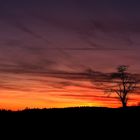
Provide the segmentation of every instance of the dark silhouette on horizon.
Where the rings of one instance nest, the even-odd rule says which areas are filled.
[[[110,92],[115,93],[117,94],[120,101],[121,101],[123,108],[126,108],[127,107],[128,99],[129,99],[128,96],[130,93],[134,93],[134,91],[136,91],[137,86],[137,82],[135,77],[132,74],[128,73],[127,74],[128,68],[128,66],[122,65],[123,66],[119,66],[117,69],[117,73],[115,73],[111,75],[113,80],[113,83],[115,83],[115,87],[111,86],[113,87],[109,87],[111,88],[107,90]]]
[[[89,71],[91,79],[92,79],[93,84],[96,84],[97,88],[98,89],[103,90],[106,94],[107,92],[110,98],[110,94],[115,93],[118,97],[118,98],[121,103],[123,108],[126,108],[128,103],[129,97],[130,94],[139,93],[138,89],[139,89],[138,81],[139,83],[139,81],[136,74],[129,73],[128,70],[128,66],[124,65],[119,65],[121,66],[117,67],[117,72],[113,73],[104,73],[96,80],[94,80],[94,74],[95,72],[91,70]]]

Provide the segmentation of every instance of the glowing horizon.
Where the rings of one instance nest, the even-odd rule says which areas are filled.
[[[115,97],[118,97],[114,94],[113,93],[110,97],[102,91],[91,88],[92,84],[90,82],[86,82],[82,81],[84,82],[76,82],[79,84],[76,86],[72,86],[67,83],[64,83],[68,86],[58,85],[55,88],[51,86],[47,86],[46,83],[40,84],[40,86],[37,82],[36,84],[34,83],[32,87],[24,88],[28,85],[30,85],[29,83],[25,82],[26,83],[25,87],[9,89],[6,88],[8,87],[4,87],[1,91],[0,98],[0,107],[1,109],[20,110],[27,108],[57,108],[72,107],[85,106],[106,107],[116,108],[117,107],[121,107],[121,105],[120,101]],[[139,95],[130,95],[130,100],[128,104],[129,106],[132,105],[138,105],[140,99]]]

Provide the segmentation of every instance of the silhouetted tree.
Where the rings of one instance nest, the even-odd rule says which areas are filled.
[[[123,65],[121,67],[120,65],[117,69],[117,73],[115,73],[111,74],[112,81],[114,85],[108,89],[108,92],[112,93],[116,93],[118,96],[120,101],[121,101],[123,107],[124,109],[127,105],[128,100],[128,96],[129,94],[134,92],[136,90],[137,84],[136,78],[131,74],[127,72],[128,68],[127,66]]]
[[[123,108],[127,107],[128,97],[128,96],[130,93],[134,93],[138,87],[137,84],[138,83],[136,79],[136,75],[129,73],[128,72],[128,66],[122,65],[117,68],[117,72],[113,73],[106,73],[108,74],[103,73],[99,73],[99,74],[92,71],[93,70],[88,71],[92,80],[98,89],[104,90],[105,92],[109,94],[114,93],[117,95],[119,100],[121,101],[122,105]]]

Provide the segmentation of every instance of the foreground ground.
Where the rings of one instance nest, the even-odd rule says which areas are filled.
[[[28,109],[21,111],[12,112],[12,111],[1,110],[0,113],[0,128],[2,129],[1,134],[6,132],[8,134],[8,132],[14,131],[15,132],[11,134],[15,136],[19,136],[16,134],[20,134],[20,136],[26,136],[26,138],[28,134],[35,137],[38,135],[43,137],[42,139],[45,137],[49,139],[48,137],[51,137],[51,139],[58,137],[62,136],[65,137],[66,139],[71,136],[77,135],[81,137],[82,135],[86,135],[86,137],[91,136],[89,137],[94,138],[96,134],[98,137],[102,136],[106,137],[111,136],[110,133],[111,131],[114,132],[114,136],[117,135],[125,134],[124,132],[125,130],[129,130],[126,134],[132,134],[128,132],[139,128],[140,122],[140,107],[131,107],[124,109],[120,108],[116,109],[105,108],[89,107],[80,107],[82,108],[77,107],[77,108],[52,109]],[[105,132],[105,135],[103,135],[103,132]],[[66,133],[66,137],[65,136]]]

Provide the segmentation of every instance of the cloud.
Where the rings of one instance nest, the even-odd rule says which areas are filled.
[[[140,30],[138,29],[139,23],[139,18],[135,15],[133,21],[129,19],[132,15],[138,14],[134,11],[130,14],[124,13],[129,11],[124,3],[124,2],[119,1],[116,7],[113,3],[102,2],[106,4],[102,7],[98,1],[87,1],[85,6],[84,1],[81,2],[77,1],[69,1],[68,4],[62,0],[62,3],[55,1],[55,5],[52,1],[42,2],[35,1],[26,2],[22,1],[21,4],[19,2],[14,5],[9,1],[7,4],[9,5],[9,10],[6,10],[6,4],[1,11],[5,11],[2,19],[5,24],[6,43],[2,45],[0,49],[2,58],[0,61],[0,73],[15,74],[21,74],[46,77],[58,78],[66,80],[89,80],[88,72],[84,72],[84,68],[89,67],[90,62],[86,62],[81,60],[91,61],[90,57],[92,54],[93,62],[93,66],[95,62],[97,66],[98,65],[102,65],[102,63],[109,63],[107,59],[110,59],[110,62],[113,66],[112,62],[113,58],[118,60],[128,53],[127,52],[122,52],[126,50],[128,51],[135,50],[137,47],[134,38],[136,39],[134,34],[139,37]],[[95,71],[93,75],[94,81],[98,81],[107,79],[108,74],[101,72],[97,72]],[[59,82],[60,86],[65,86],[72,85],[72,82]],[[79,68],[80,70],[80,65],[85,65],[85,67],[82,67],[81,71],[74,72],[66,69],[70,68],[75,70]],[[115,52],[118,51],[117,57],[112,53],[110,52]],[[126,11],[122,13],[124,6]],[[127,62],[127,58],[122,60]],[[122,7],[118,4],[123,3]],[[13,36],[9,35],[12,31]],[[130,53],[135,54],[136,51]],[[68,10],[72,8],[71,12]],[[22,37],[18,38],[21,34]],[[135,5],[133,2],[133,6]],[[87,55],[87,51],[89,52]]]
[[[29,27],[29,28],[22,23],[18,21],[17,20],[14,24],[13,22],[13,26],[14,26],[24,32],[30,35],[35,38],[43,41],[49,44],[50,42],[45,38],[41,35],[31,29],[31,27]]]

